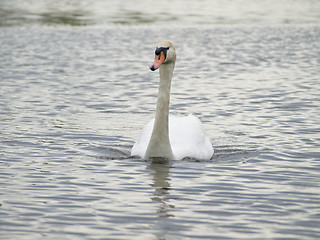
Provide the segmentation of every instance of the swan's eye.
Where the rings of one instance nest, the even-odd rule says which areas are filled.
[[[161,51],[163,51],[166,56],[167,49],[168,51],[169,49],[169,47],[157,47],[155,51],[155,55],[160,55]]]
[[[160,55],[162,51],[164,55],[166,60],[167,55],[167,50],[169,50],[169,47],[157,47],[155,51],[155,55],[158,56],[159,56],[159,60],[160,59]]]

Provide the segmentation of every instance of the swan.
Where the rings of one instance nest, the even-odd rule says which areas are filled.
[[[209,139],[206,135],[199,119],[191,114],[184,117],[178,117],[169,115],[170,90],[172,77],[176,59],[176,52],[172,43],[168,41],[160,41],[155,51],[155,57],[154,61],[149,68],[153,71],[159,68],[160,78],[155,118],[148,123],[142,130],[138,139],[133,146],[131,152],[131,156],[139,156],[144,159],[156,159],[160,158],[174,160],[180,160],[187,157],[204,160],[208,160],[212,157],[214,150]]]

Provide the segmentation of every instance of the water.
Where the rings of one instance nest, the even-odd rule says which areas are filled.
[[[121,24],[129,25],[144,24],[152,25],[156,24],[165,26],[175,24],[186,26],[190,24],[224,24],[260,24],[264,25],[277,24],[319,24],[320,20],[320,2],[317,0],[271,0],[265,1],[243,0],[226,1],[222,0],[201,0],[197,1],[189,0],[184,1],[178,0],[173,1],[169,0],[164,0],[160,2],[135,0],[128,1],[108,0],[109,1],[99,0],[92,1],[84,0],[44,0],[40,1],[34,0],[14,0],[6,1],[2,0],[0,3],[0,26],[41,25],[58,25],[65,24],[73,26]]]
[[[74,20],[85,19],[85,25],[76,21],[57,23],[40,21],[40,15],[52,8],[39,5],[18,6],[25,12],[16,13],[17,5],[1,2],[1,9],[9,9],[16,14],[4,16],[0,30],[0,167],[0,239],[266,239],[320,239],[320,211],[320,132],[319,121],[320,31],[318,13],[311,11],[309,16],[305,10],[317,9],[318,3],[308,0],[308,8],[299,1],[294,1],[301,11],[292,11],[295,21],[284,21],[287,17],[264,14],[255,25],[241,10],[218,23],[206,16],[206,0],[198,7],[199,14],[192,18],[189,11],[178,9],[166,17],[178,16],[171,27],[163,25],[164,18],[138,23],[127,14],[124,23],[116,24],[114,15],[103,17],[97,13],[102,4],[98,1],[84,17],[63,13]],[[176,115],[195,114],[201,119],[216,151],[211,161],[173,161],[157,164],[129,156],[131,148],[142,128],[154,115],[159,73],[148,70],[157,42],[163,39],[173,40],[178,55],[171,94],[171,112]],[[253,16],[268,10],[251,7]],[[134,12],[140,3],[135,5],[122,5]],[[113,3],[114,8],[106,12],[119,11],[120,5]],[[145,20],[149,15],[141,10],[140,17]],[[60,11],[62,2],[57,1],[56,9]],[[155,12],[161,12],[165,7],[161,5]],[[233,24],[233,19],[238,19],[241,24]],[[193,24],[186,26],[180,24],[186,21]],[[287,12],[284,7],[275,12]],[[91,5],[85,1],[80,1],[85,6]],[[287,5],[280,1],[277,6]]]

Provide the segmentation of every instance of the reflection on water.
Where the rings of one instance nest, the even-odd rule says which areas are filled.
[[[320,23],[320,2],[311,0],[281,1],[272,0],[268,1],[239,0],[226,3],[222,0],[185,1],[179,0],[175,1],[165,0],[158,4],[153,1],[145,1],[137,0],[125,1],[111,0],[107,1],[99,0],[94,1],[80,0],[60,1],[46,0],[41,1],[27,0],[14,0],[10,1],[0,1],[0,26],[11,26],[36,24],[47,25],[54,25],[59,24],[75,26],[102,24],[127,24],[131,25],[136,24],[180,24],[184,25],[189,24],[265,24]]]
[[[170,184],[169,171],[172,166],[172,162],[161,163],[157,163],[151,162],[149,166],[148,165],[148,169],[154,171],[151,173],[153,181],[150,185],[151,186],[155,189],[154,195],[151,199],[151,200],[159,203],[159,207],[157,211],[159,217],[174,217],[174,215],[168,211],[170,208],[174,208],[173,204],[169,204],[167,196],[168,196],[170,189]]]
[[[91,25],[95,23],[90,17],[91,13],[80,6],[76,6],[72,8],[65,8],[65,6],[54,7],[49,4],[47,5],[40,6],[36,4],[31,6],[21,7],[21,4],[14,4],[10,1],[11,5],[3,3],[5,2],[0,2],[0,26],[15,26],[36,24],[47,25],[54,25],[58,24],[61,25],[80,26],[87,25]]]
[[[44,24],[61,24],[75,26],[89,25],[93,22],[89,19],[85,19],[86,15],[85,13],[81,11],[76,11],[78,12],[62,12],[64,13],[58,12],[50,12],[44,13],[40,15],[39,21]]]

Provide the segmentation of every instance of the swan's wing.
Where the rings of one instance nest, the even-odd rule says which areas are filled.
[[[186,157],[207,160],[211,159],[214,151],[209,138],[206,135],[201,122],[197,117],[191,115],[184,117],[176,117],[170,115],[169,120],[169,135],[171,147],[176,160],[180,160]],[[144,158],[151,136],[153,128],[154,122],[154,118],[143,128],[138,139],[134,145],[131,151],[131,156],[139,156],[142,158]]]
[[[170,141],[173,153],[176,159],[181,159],[185,157],[189,157],[198,159],[209,160],[213,156],[214,151],[209,138],[206,135],[201,122],[198,117],[191,115],[184,117],[180,117],[170,116],[169,125],[169,133]]]
[[[154,123],[154,119],[150,121],[149,122],[149,123],[145,125],[140,134],[137,141],[136,142],[132,148],[131,153],[132,156],[139,156],[142,158],[144,158],[146,152],[151,136],[153,128]]]

